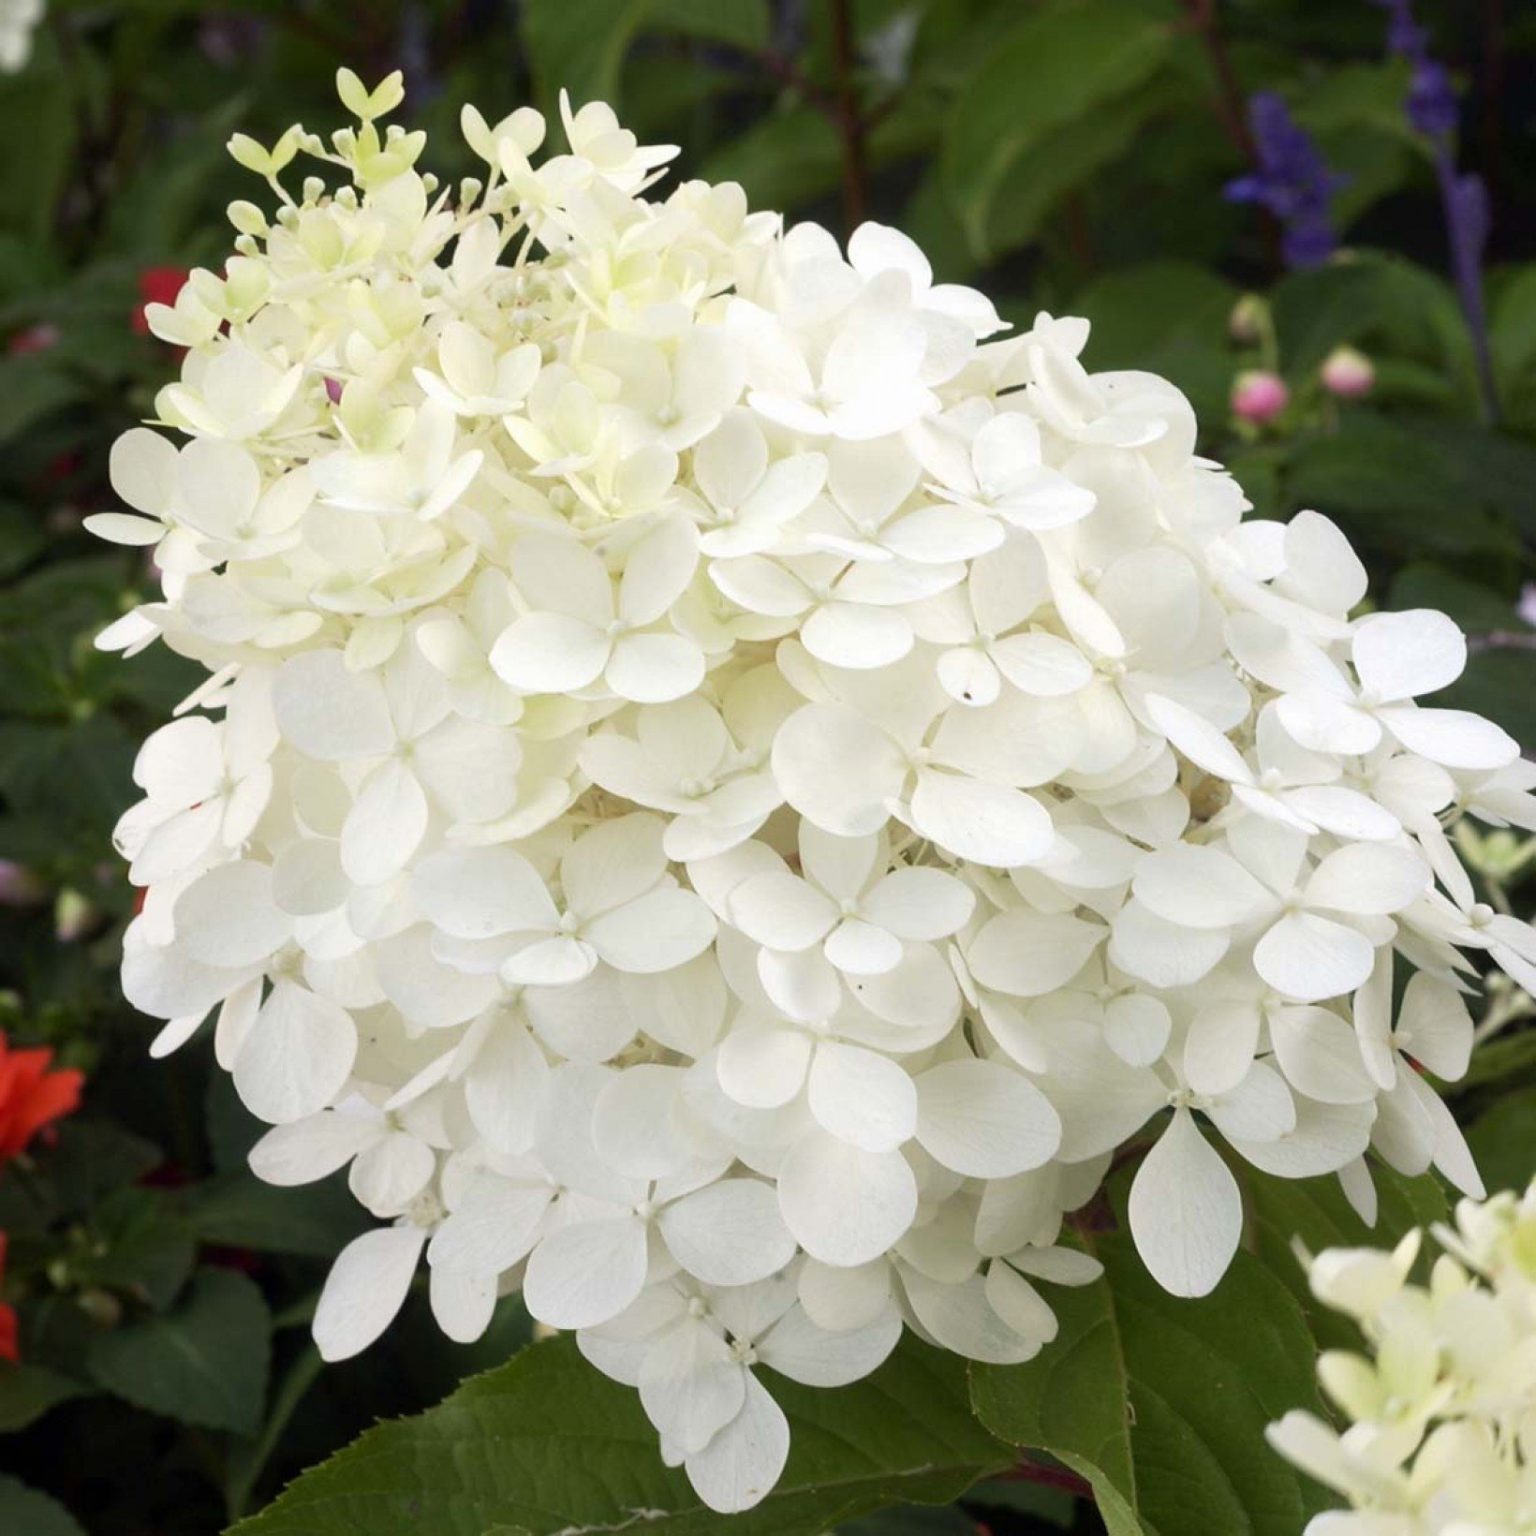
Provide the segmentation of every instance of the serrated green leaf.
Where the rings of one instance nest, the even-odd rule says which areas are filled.
[[[499,1369],[471,1380],[440,1405],[415,1418],[380,1425],[322,1466],[302,1476],[269,1508],[234,1528],[238,1536],[420,1536],[421,1509],[433,1509],[433,1536],[564,1536],[629,1529],[643,1510],[647,1536],[715,1536],[727,1526],[734,1536],[816,1536],[840,1522],[894,1501],[948,1503],[978,1477],[1007,1463],[1009,1453],[969,1414],[962,1362],[909,1338],[879,1372],[854,1386],[834,1391],[804,1388],[764,1373],[792,1425],[790,1463],[774,1492],[754,1510],[727,1520],[700,1505],[682,1472],[663,1467],[654,1432],[632,1391],[606,1379],[582,1360],[571,1337],[534,1345]]]
[[[244,1434],[256,1431],[265,1397],[270,1351],[271,1317],[258,1288],[245,1276],[227,1271],[205,1270],[196,1276],[186,1297],[169,1312],[120,1327],[95,1339],[88,1356],[89,1373],[102,1386],[136,1405],[190,1424]]]
[[[958,95],[945,134],[941,160],[947,185],[976,253],[985,253],[993,202],[1011,167],[1021,157],[1149,77],[1165,61],[1174,36],[1168,20],[1126,0],[1059,0],[1035,9],[1001,42]]]
[[[0,1530],[7,1536],[85,1536],[84,1530],[63,1505],[51,1497],[8,1475],[0,1474]]]
[[[1094,1286],[1052,1292],[1061,1333],[1034,1361],[1016,1367],[972,1366],[972,1397],[979,1416],[989,1428],[1020,1445],[1049,1451],[1089,1479],[1114,1536],[1296,1536],[1315,1504],[1298,1475],[1270,1452],[1263,1439],[1264,1426],[1292,1406],[1319,1406],[1313,1378],[1314,1344],[1294,1297],[1258,1260],[1241,1252],[1212,1296],[1194,1302],[1170,1297],[1145,1271],[1127,1234],[1117,1232],[1090,1242],[1106,1273]]]

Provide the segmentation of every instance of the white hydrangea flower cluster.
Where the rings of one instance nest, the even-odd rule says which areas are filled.
[[[1455,1229],[1435,1227],[1441,1248],[1425,1285],[1410,1283],[1423,1235],[1413,1231],[1390,1253],[1374,1249],[1330,1249],[1307,1261],[1314,1295],[1359,1324],[1370,1352],[1326,1351],[1318,1361],[1321,1386],[1351,1424],[1342,1435],[1314,1414],[1295,1409],[1269,1428],[1269,1440],[1282,1455],[1349,1501],[1351,1511],[1320,1514],[1307,1525],[1306,1536],[1520,1536],[1530,1530],[1536,1500],[1536,1187],[1534,1182],[1522,1197],[1504,1192],[1481,1204],[1465,1199],[1457,1208]]]
[[[130,651],[158,637],[211,672],[179,718],[145,742],[118,842],[146,899],[126,938],[124,989],[173,1050],[217,1009],[216,1051],[250,1110],[274,1126],[251,1158],[262,1178],[292,1185],[342,1169],[380,1226],[341,1253],[314,1322],[328,1359],[362,1350],[389,1324],[425,1254],[435,1315],[451,1338],[473,1339],[509,1290],[613,1377],[637,1385],[665,1452],[716,1510],[747,1508],[775,1483],[789,1431],[753,1366],[832,1386],[877,1368],[904,1328],[978,1361],[1028,1360],[1056,1327],[1036,1284],[1091,1281],[1097,1266],[1056,1238],[1125,1142],[1173,1107],[1133,1185],[1130,1220],[1151,1271],[1180,1295],[1209,1291],[1239,1242],[1239,1187],[1210,1137],[1278,1175],[1340,1174],[1359,1205],[1372,1199],[1364,1152],[1477,1187],[1464,1142],[1414,1063],[1455,1078],[1469,1053],[1468,950],[1536,982],[1536,935],[1477,902],[1444,832],[1461,813],[1536,828],[1535,772],[1496,726],[1413,700],[1454,680],[1465,654],[1455,625],[1431,612],[1353,618],[1366,574],[1325,517],[1245,522],[1241,489],[1196,453],[1189,404],[1156,376],[1084,371],[1085,322],[1044,317],[1012,338],[980,293],[938,283],[910,240],[866,223],[842,251],[826,230],[748,211],[741,188],[690,182],[648,199],[672,148],[641,147],[601,103],[562,112],[570,150],[533,163],[546,123],[526,107],[493,125],[466,107],[462,128],[486,175],[450,189],[415,170],[424,136],[376,126],[403,93],[341,75],[355,129],[230,146],[281,201],[275,218],[235,203],[236,255],[148,315],[155,334],[189,350],[156,423],[119,441],[111,471],[128,511],[93,519],[103,537],[154,548],[165,595],[114,624],[101,643]],[[290,192],[281,177],[300,152],[335,172]],[[1394,956],[1417,970],[1394,1014]]]

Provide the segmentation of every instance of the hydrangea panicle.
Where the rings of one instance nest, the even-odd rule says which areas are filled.
[[[667,1457],[718,1511],[751,1507],[779,1477],[789,1430],[754,1367],[829,1386],[876,1370],[904,1329],[978,1361],[1026,1361],[1055,1334],[1049,1288],[1091,1282],[1097,1266],[1060,1237],[1065,1216],[1093,1198],[1114,1151],[1151,1124],[1159,1134],[1132,1187],[1131,1224],[1152,1273],[1180,1295],[1210,1291],[1239,1241],[1240,1194],[1215,1140],[1271,1174],[1339,1176],[1368,1203],[1367,1153],[1478,1187],[1464,1143],[1415,1063],[1454,1077],[1470,1048],[1468,951],[1536,980],[1536,936],[1479,904],[1445,830],[1460,815],[1536,828],[1535,773],[1496,726],[1416,699],[1454,681],[1466,652],[1454,625],[1435,614],[1354,616],[1366,576],[1324,516],[1245,522],[1241,488],[1196,451],[1189,404],[1159,377],[1085,368],[1086,322],[1045,316],[1013,335],[980,293],[942,283],[899,231],[865,223],[843,250],[826,230],[749,209],[739,186],[657,185],[675,150],[640,145],[602,104],[560,107],[567,150],[547,153],[538,113],[462,117],[484,174],[448,188],[418,169],[424,137],[380,126],[403,92],[341,76],[352,128],[231,144],[279,205],[234,204],[235,251],[220,275],[200,270],[147,322],[187,357],[110,466],[124,510],[91,520],[104,538],[153,548],[164,589],[100,640],[129,653],[157,640],[204,665],[208,679],[141,751],[117,843],[146,899],[124,942],[123,987],[172,1051],[212,1017],[216,1057],[269,1130],[251,1155],[263,1179],[294,1185],[340,1170],[379,1225],[339,1255],[313,1325],[327,1359],[362,1350],[388,1326],[423,1261],[443,1331],[472,1340],[512,1289],[610,1376],[637,1386]],[[1394,956],[1417,974],[1393,1012]]]
[[[1317,1365],[1320,1385],[1350,1426],[1342,1434],[1310,1411],[1292,1410],[1268,1429],[1274,1449],[1346,1500],[1351,1511],[1316,1515],[1306,1536],[1505,1536],[1528,1527],[1532,1492],[1530,1452],[1531,1413],[1536,1401],[1536,1183],[1521,1196],[1504,1192],[1482,1203],[1467,1199],[1457,1205],[1454,1226],[1433,1229],[1439,1248],[1423,1284],[1412,1280],[1425,1234],[1411,1231],[1391,1253],[1372,1249],[1331,1249],[1306,1260],[1313,1292],[1323,1304],[1352,1318],[1362,1332],[1367,1352],[1326,1350]]]

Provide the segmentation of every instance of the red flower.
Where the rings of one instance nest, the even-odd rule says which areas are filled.
[[[54,1051],[47,1047],[11,1051],[0,1032],[0,1164],[24,1151],[35,1135],[56,1120],[74,1111],[79,1105],[83,1074],[75,1069],[49,1070]]]
[[[141,336],[150,334],[146,313],[146,305],[153,303],[172,305],[189,277],[189,271],[175,267],[150,267],[139,273],[138,283],[140,302],[132,314],[132,329]]]
[[[0,1301],[0,1358],[14,1362],[19,1361],[18,1332],[18,1320],[14,1307]],[[0,1282],[3,1282],[7,1240],[6,1234],[0,1230]]]

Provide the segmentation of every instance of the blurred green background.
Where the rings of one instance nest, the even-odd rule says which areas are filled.
[[[83,516],[112,506],[105,461],[114,436],[146,415],[179,359],[143,328],[142,304],[171,297],[188,267],[220,265],[231,241],[224,204],[257,193],[222,148],[235,129],[269,142],[294,120],[324,132],[338,121],[333,74],[345,62],[369,79],[404,69],[407,121],[432,135],[423,164],[448,177],[473,170],[456,125],[466,100],[494,119],[520,103],[607,97],[642,139],[680,144],[679,174],[741,181],[753,201],[846,233],[864,217],[900,225],[928,250],[939,279],[982,286],[1016,324],[1042,309],[1091,317],[1090,367],[1155,369],[1179,383],[1201,414],[1204,451],[1231,464],[1263,517],[1316,506],[1339,521],[1369,561],[1375,602],[1444,607],[1470,631],[1474,658],[1454,697],[1536,744],[1536,67],[1536,6],[1511,0],[1424,0],[1414,7],[1357,0],[314,0],[214,6],[165,0],[0,0],[0,718],[0,1029],[87,1073],[82,1109],[0,1171],[0,1229],[10,1238],[0,1300],[18,1316],[20,1365],[0,1363],[0,1530],[7,1536],[201,1536],[260,1506],[292,1475],[381,1415],[423,1407],[526,1335],[515,1305],[472,1350],[446,1344],[417,1305],[390,1339],[354,1362],[320,1371],[304,1329],[328,1258],[359,1226],[345,1190],[266,1191],[243,1168],[255,1128],[199,1046],[155,1065],[143,1053],[153,1030],[118,999],[115,955],[135,895],[109,843],[137,742],[189,686],[188,670],[160,649],[126,664],[93,651],[92,635],[155,587],[138,553],[103,549],[80,530]],[[1492,1187],[1529,1174],[1536,1052],[1518,1027],[1456,1106],[1489,1159]],[[875,1516],[864,1533],[1099,1531],[1090,1509],[1059,1488],[1015,1481],[983,1489],[965,1508]],[[1507,897],[1532,867],[1527,848],[1494,837],[1468,851]]]

